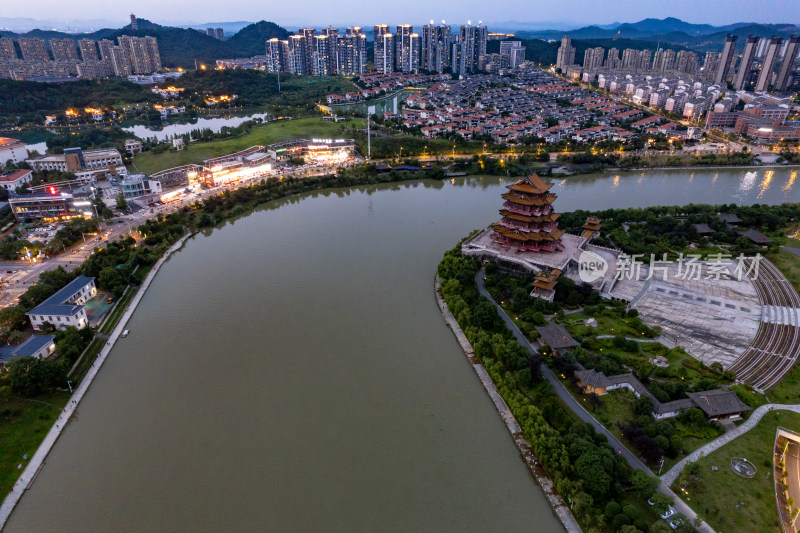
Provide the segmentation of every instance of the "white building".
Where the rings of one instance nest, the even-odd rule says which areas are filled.
[[[28,152],[24,143],[16,139],[0,137],[0,168],[4,167],[10,159],[15,164],[26,160],[28,156]]]
[[[51,324],[58,329],[64,329],[68,326],[73,326],[79,329],[88,326],[88,319],[83,305],[97,293],[94,278],[79,276],[49,298],[27,313],[33,328],[38,330],[46,322]]]
[[[0,187],[1,187],[9,191],[13,191],[32,180],[32,170],[19,169],[21,170],[11,170],[1,173],[0,174]]]

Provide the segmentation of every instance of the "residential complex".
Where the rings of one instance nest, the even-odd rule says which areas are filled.
[[[147,75],[159,72],[162,68],[157,39],[151,36],[137,37],[122,35],[117,38],[117,46],[111,40],[103,39],[98,42],[88,39],[51,39],[48,46],[44,39],[32,38],[19,38],[18,42],[22,58],[17,56],[13,40],[6,37],[0,39],[0,78],[8,78],[17,80],[47,78],[85,78],[126,77],[132,74]]]

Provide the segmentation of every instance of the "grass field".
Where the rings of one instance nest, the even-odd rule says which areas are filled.
[[[200,163],[202,160],[231,153],[257,145],[267,145],[282,141],[298,138],[328,138],[345,136],[345,129],[366,128],[365,119],[350,119],[342,123],[336,123],[318,118],[307,118],[265,124],[254,127],[250,132],[239,137],[222,139],[203,143],[190,143],[185,150],[174,152],[170,151],[161,153],[145,152],[135,157],[133,162],[140,172],[152,173],[169,168],[192,163]]]
[[[777,426],[800,428],[800,414],[786,412],[770,412],[750,431],[698,461],[699,471],[697,478],[688,481],[685,492],[680,490],[679,481],[672,486],[675,492],[685,499],[702,518],[718,531],[776,532],[779,528],[772,472],[772,450]],[[733,473],[728,466],[732,457],[745,457],[757,467],[756,477],[745,480]],[[715,465],[719,470],[714,472],[710,469]]]
[[[68,392],[53,392],[55,393],[40,396],[35,399],[26,399],[13,396],[6,400],[0,400],[0,497],[4,497],[10,490],[45,436],[70,397]],[[27,453],[27,459],[22,458]],[[17,467],[21,464],[22,468]]]

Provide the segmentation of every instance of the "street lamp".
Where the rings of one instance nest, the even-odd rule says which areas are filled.
[[[455,147],[457,146],[453,145],[452,150],[452,156],[454,160],[455,158]]]

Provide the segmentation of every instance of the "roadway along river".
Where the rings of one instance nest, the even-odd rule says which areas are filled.
[[[496,220],[504,182],[497,178],[469,178],[450,181],[409,183],[322,192],[277,203],[192,240],[164,266],[129,324],[130,336],[120,341],[7,526],[8,532],[87,531],[557,531],[561,529],[439,312],[432,293],[433,274],[442,253],[470,231]],[[797,202],[792,169],[777,169],[769,178],[761,168],[752,176],[740,170],[689,173],[685,171],[567,179],[557,187],[560,210],[696,202]]]

